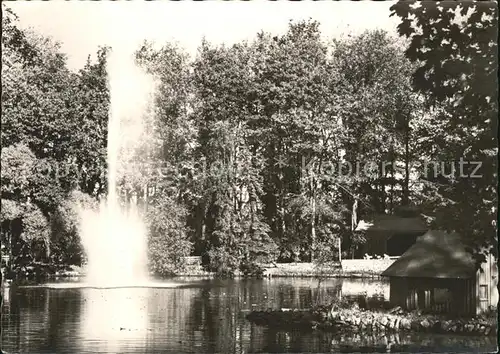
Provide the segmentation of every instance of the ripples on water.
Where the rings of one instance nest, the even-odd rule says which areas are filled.
[[[4,296],[4,305],[2,309],[2,349],[9,353],[247,353],[282,352],[387,352],[487,352],[496,350],[496,338],[490,338],[426,335],[408,335],[372,336],[355,334],[344,336],[320,332],[302,333],[276,330],[257,326],[246,321],[245,315],[253,309],[308,307],[318,302],[326,302],[338,296],[355,296],[363,294],[388,298],[388,285],[380,281],[344,280],[339,279],[324,281],[319,289],[317,279],[274,279],[263,280],[194,281],[194,283],[176,282],[177,287],[171,287],[172,283],[157,283],[155,288],[136,287],[107,289],[72,287],[12,287]]]

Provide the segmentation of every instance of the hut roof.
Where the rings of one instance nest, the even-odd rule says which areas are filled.
[[[449,278],[472,278],[475,274],[475,263],[471,255],[466,251],[464,246],[457,234],[434,230],[430,230],[418,238],[415,244],[412,246],[390,266],[382,273],[382,276],[397,277]]]
[[[392,215],[385,215],[381,214],[376,216],[370,221],[361,220],[358,225],[355,231],[382,231],[392,233],[423,233],[427,231],[428,227],[422,218],[417,216],[409,217],[404,217]]]

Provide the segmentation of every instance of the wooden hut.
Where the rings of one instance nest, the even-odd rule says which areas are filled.
[[[434,313],[446,313],[460,315],[477,315],[495,306],[498,300],[497,281],[497,267],[493,256],[488,257],[487,262],[482,264],[479,270],[470,254],[466,252],[465,248],[457,234],[441,231],[431,230],[418,238],[415,244],[411,247],[397,260],[383,272],[382,276],[390,277],[390,300],[394,305],[398,305],[408,310],[418,309]]]
[[[382,214],[376,215],[368,221],[361,220],[354,232],[364,232],[366,241],[361,247],[360,254],[377,255],[401,256],[407,250],[416,242],[417,237],[423,235],[428,229],[427,225],[420,216],[411,216],[389,215]]]

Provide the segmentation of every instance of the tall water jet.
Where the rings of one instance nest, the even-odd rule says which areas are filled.
[[[106,199],[102,201],[98,210],[81,210],[80,234],[87,258],[86,282],[95,286],[132,286],[142,284],[147,278],[147,239],[146,230],[139,213],[133,202],[123,204],[118,193],[118,185],[121,179],[134,179],[134,175],[142,172],[133,170],[133,164],[137,151],[143,141],[143,122],[152,92],[153,82],[135,63],[133,51],[112,50],[108,58],[107,67],[110,97],[110,106],[108,126],[107,160],[108,164],[108,194]]]

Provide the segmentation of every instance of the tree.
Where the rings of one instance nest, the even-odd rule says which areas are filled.
[[[1,225],[1,243],[2,267],[4,266],[3,262],[4,256],[8,259],[6,266],[9,270],[12,266],[13,260],[13,256],[16,256],[16,248],[20,236],[21,224],[20,226],[23,209],[20,203],[13,200],[1,198],[1,220],[0,218]]]
[[[395,213],[400,206],[418,203],[418,199],[415,193],[415,182],[409,178],[415,173],[413,163],[420,153],[418,144],[420,132],[414,127],[421,119],[424,110],[421,97],[412,90],[411,76],[416,66],[405,57],[403,42],[381,30],[364,31],[359,35],[334,40],[332,44],[332,66],[338,74],[335,83],[337,117],[341,126],[336,137],[345,154],[337,160],[333,186],[336,190],[338,204],[344,206],[340,211],[343,220],[342,231],[344,248],[349,250],[354,259],[356,247],[365,242],[364,237],[353,233],[347,225],[352,224],[354,214],[369,218],[375,213]]]
[[[189,241],[187,236],[185,224],[185,209],[181,207],[167,195],[157,195],[149,208],[146,216],[146,220],[149,227],[148,258],[149,262],[149,269],[157,275],[162,276],[170,276],[182,271],[185,264],[184,257],[190,254],[192,245]]]
[[[193,79],[195,99],[192,116],[198,131],[198,153],[205,163],[202,178],[204,191],[200,196],[197,211],[202,224],[198,239],[206,252],[204,258],[210,267],[220,273],[231,275],[243,264],[255,262],[257,258],[272,258],[275,243],[268,237],[268,228],[262,221],[260,197],[262,185],[260,173],[261,152],[251,146],[251,135],[248,124],[252,114],[251,109],[252,80],[251,63],[255,54],[252,47],[244,43],[227,48],[223,47],[215,48],[203,41],[197,60],[194,63]]]
[[[415,89],[425,95],[427,105],[438,113],[428,117],[426,131],[431,143],[427,145],[428,153],[436,160],[458,162],[460,158],[467,162],[481,164],[477,179],[472,175],[476,164],[467,164],[461,172],[459,167],[428,178],[429,198],[436,227],[454,230],[462,235],[471,252],[478,256],[491,250],[496,252],[497,174],[496,156],[498,152],[496,132],[498,127],[497,84],[498,49],[496,40],[498,17],[496,2],[426,2],[404,1],[391,6],[392,14],[402,18],[398,28],[399,34],[410,39],[405,55],[419,66],[412,76]]]
[[[136,153],[138,161],[145,161],[148,165],[147,173],[143,173],[143,183],[155,188],[157,184],[172,191],[175,187],[177,192],[170,196],[179,203],[187,202],[195,188],[186,176],[193,171],[194,165],[193,159],[197,133],[191,118],[189,117],[191,88],[188,57],[181,49],[170,43],[158,47],[150,42],[144,42],[137,52],[136,57],[137,62],[143,70],[153,78],[155,85],[153,102],[144,116],[144,136],[143,143]]]
[[[6,205],[10,211],[2,215],[2,239],[9,242],[9,254],[18,258],[22,255],[33,261],[52,261],[60,256],[58,248],[54,249],[60,230],[55,229],[58,208],[69,198],[72,190],[80,187],[91,194],[97,184],[103,187],[102,177],[106,140],[106,130],[101,128],[107,124],[105,61],[105,52],[99,52],[99,63],[94,67],[89,63],[80,75],[67,69],[65,56],[60,50],[60,44],[31,30],[23,30],[18,27],[17,18],[10,9],[5,8],[2,24],[2,205]]]
[[[37,160],[31,150],[25,144],[18,144],[16,145],[2,148],[1,153],[1,161],[2,183],[1,188],[2,198],[5,198],[21,202],[25,202],[31,194],[32,190],[31,189],[36,179]]]
[[[337,158],[339,145],[334,142],[339,129],[336,115],[334,82],[337,77],[328,60],[327,48],[320,39],[319,24],[313,21],[290,23],[287,34],[273,37],[264,33],[259,34],[254,43],[256,54],[253,65],[254,77],[253,93],[252,118],[248,125],[252,132],[252,141],[256,149],[262,151],[265,164],[262,174],[264,178],[264,194],[261,198],[264,205],[264,214],[271,228],[273,237],[280,246],[282,259],[312,256],[310,249],[314,249],[317,239],[318,227],[317,220],[322,211],[316,210],[323,204],[317,201],[326,197],[324,187],[318,175],[322,163]],[[309,209],[307,221],[297,222],[290,216],[294,213],[291,209],[292,204]],[[309,239],[296,237],[305,233]],[[309,166],[304,170],[303,165]]]
[[[98,195],[102,194],[107,190],[105,174],[106,168],[108,119],[110,99],[109,94],[107,68],[107,60],[111,47],[100,47],[96,54],[96,60],[92,61],[90,55],[85,65],[74,78],[76,89],[72,104],[73,108],[73,133],[71,137],[71,145],[67,153],[71,158],[72,172],[79,171],[76,176],[77,182],[74,187],[80,189],[87,194]]]
[[[36,177],[35,169],[37,161],[34,155],[28,147],[22,144],[2,148],[1,153],[1,167],[2,183],[1,187],[2,205],[2,215],[1,219],[2,227],[2,243],[5,247],[2,248],[2,254],[8,255],[12,266],[13,259],[18,259],[20,253],[23,248],[24,243],[21,237],[23,230],[22,220],[26,215],[26,205],[29,203],[34,191],[33,189]]]
[[[95,198],[78,190],[74,190],[57,208],[53,214],[50,225],[52,236],[51,235],[52,251],[52,262],[59,264],[73,264],[77,265],[81,264],[84,258],[84,251],[81,243],[80,234],[80,210],[96,210],[99,204]]]
[[[22,219],[22,229],[21,238],[24,242],[23,247],[28,255],[30,260],[35,261],[43,260],[47,262],[49,261],[51,252],[50,243],[50,227],[47,219],[40,209],[35,205],[31,203],[26,204]],[[19,256],[23,256],[24,254],[20,252]]]
[[[193,247],[194,226],[187,224],[193,201],[197,198],[197,183],[195,179],[194,152],[196,145],[196,130],[189,116],[189,96],[191,92],[190,74],[187,55],[181,49],[170,43],[159,46],[147,41],[136,51],[136,60],[138,65],[153,78],[155,85],[153,102],[143,116],[144,142],[136,152],[136,161],[146,162],[148,168],[139,173],[140,178],[135,180],[130,179],[129,188],[135,189],[145,202],[147,211],[145,220],[149,230],[149,241],[148,245],[150,268],[155,274],[162,276],[171,276],[182,270],[184,266],[184,257],[190,255]],[[144,190],[153,190],[152,195],[145,195]]]
[[[344,91],[341,103],[340,117],[345,130],[345,135],[341,137],[343,146],[346,150],[345,161],[353,167],[360,163],[360,179],[347,179],[353,194],[358,194],[370,203],[372,208],[379,213],[393,212],[397,204],[410,204],[409,171],[410,163],[416,154],[414,143],[416,136],[411,130],[412,122],[418,119],[419,101],[417,95],[413,93],[411,83],[411,74],[414,68],[404,56],[404,51],[400,43],[383,31],[377,30],[363,32],[361,35],[335,41],[333,55],[335,64],[342,75],[339,85]],[[404,165],[403,171],[394,167]],[[383,162],[388,162],[384,169]]]

